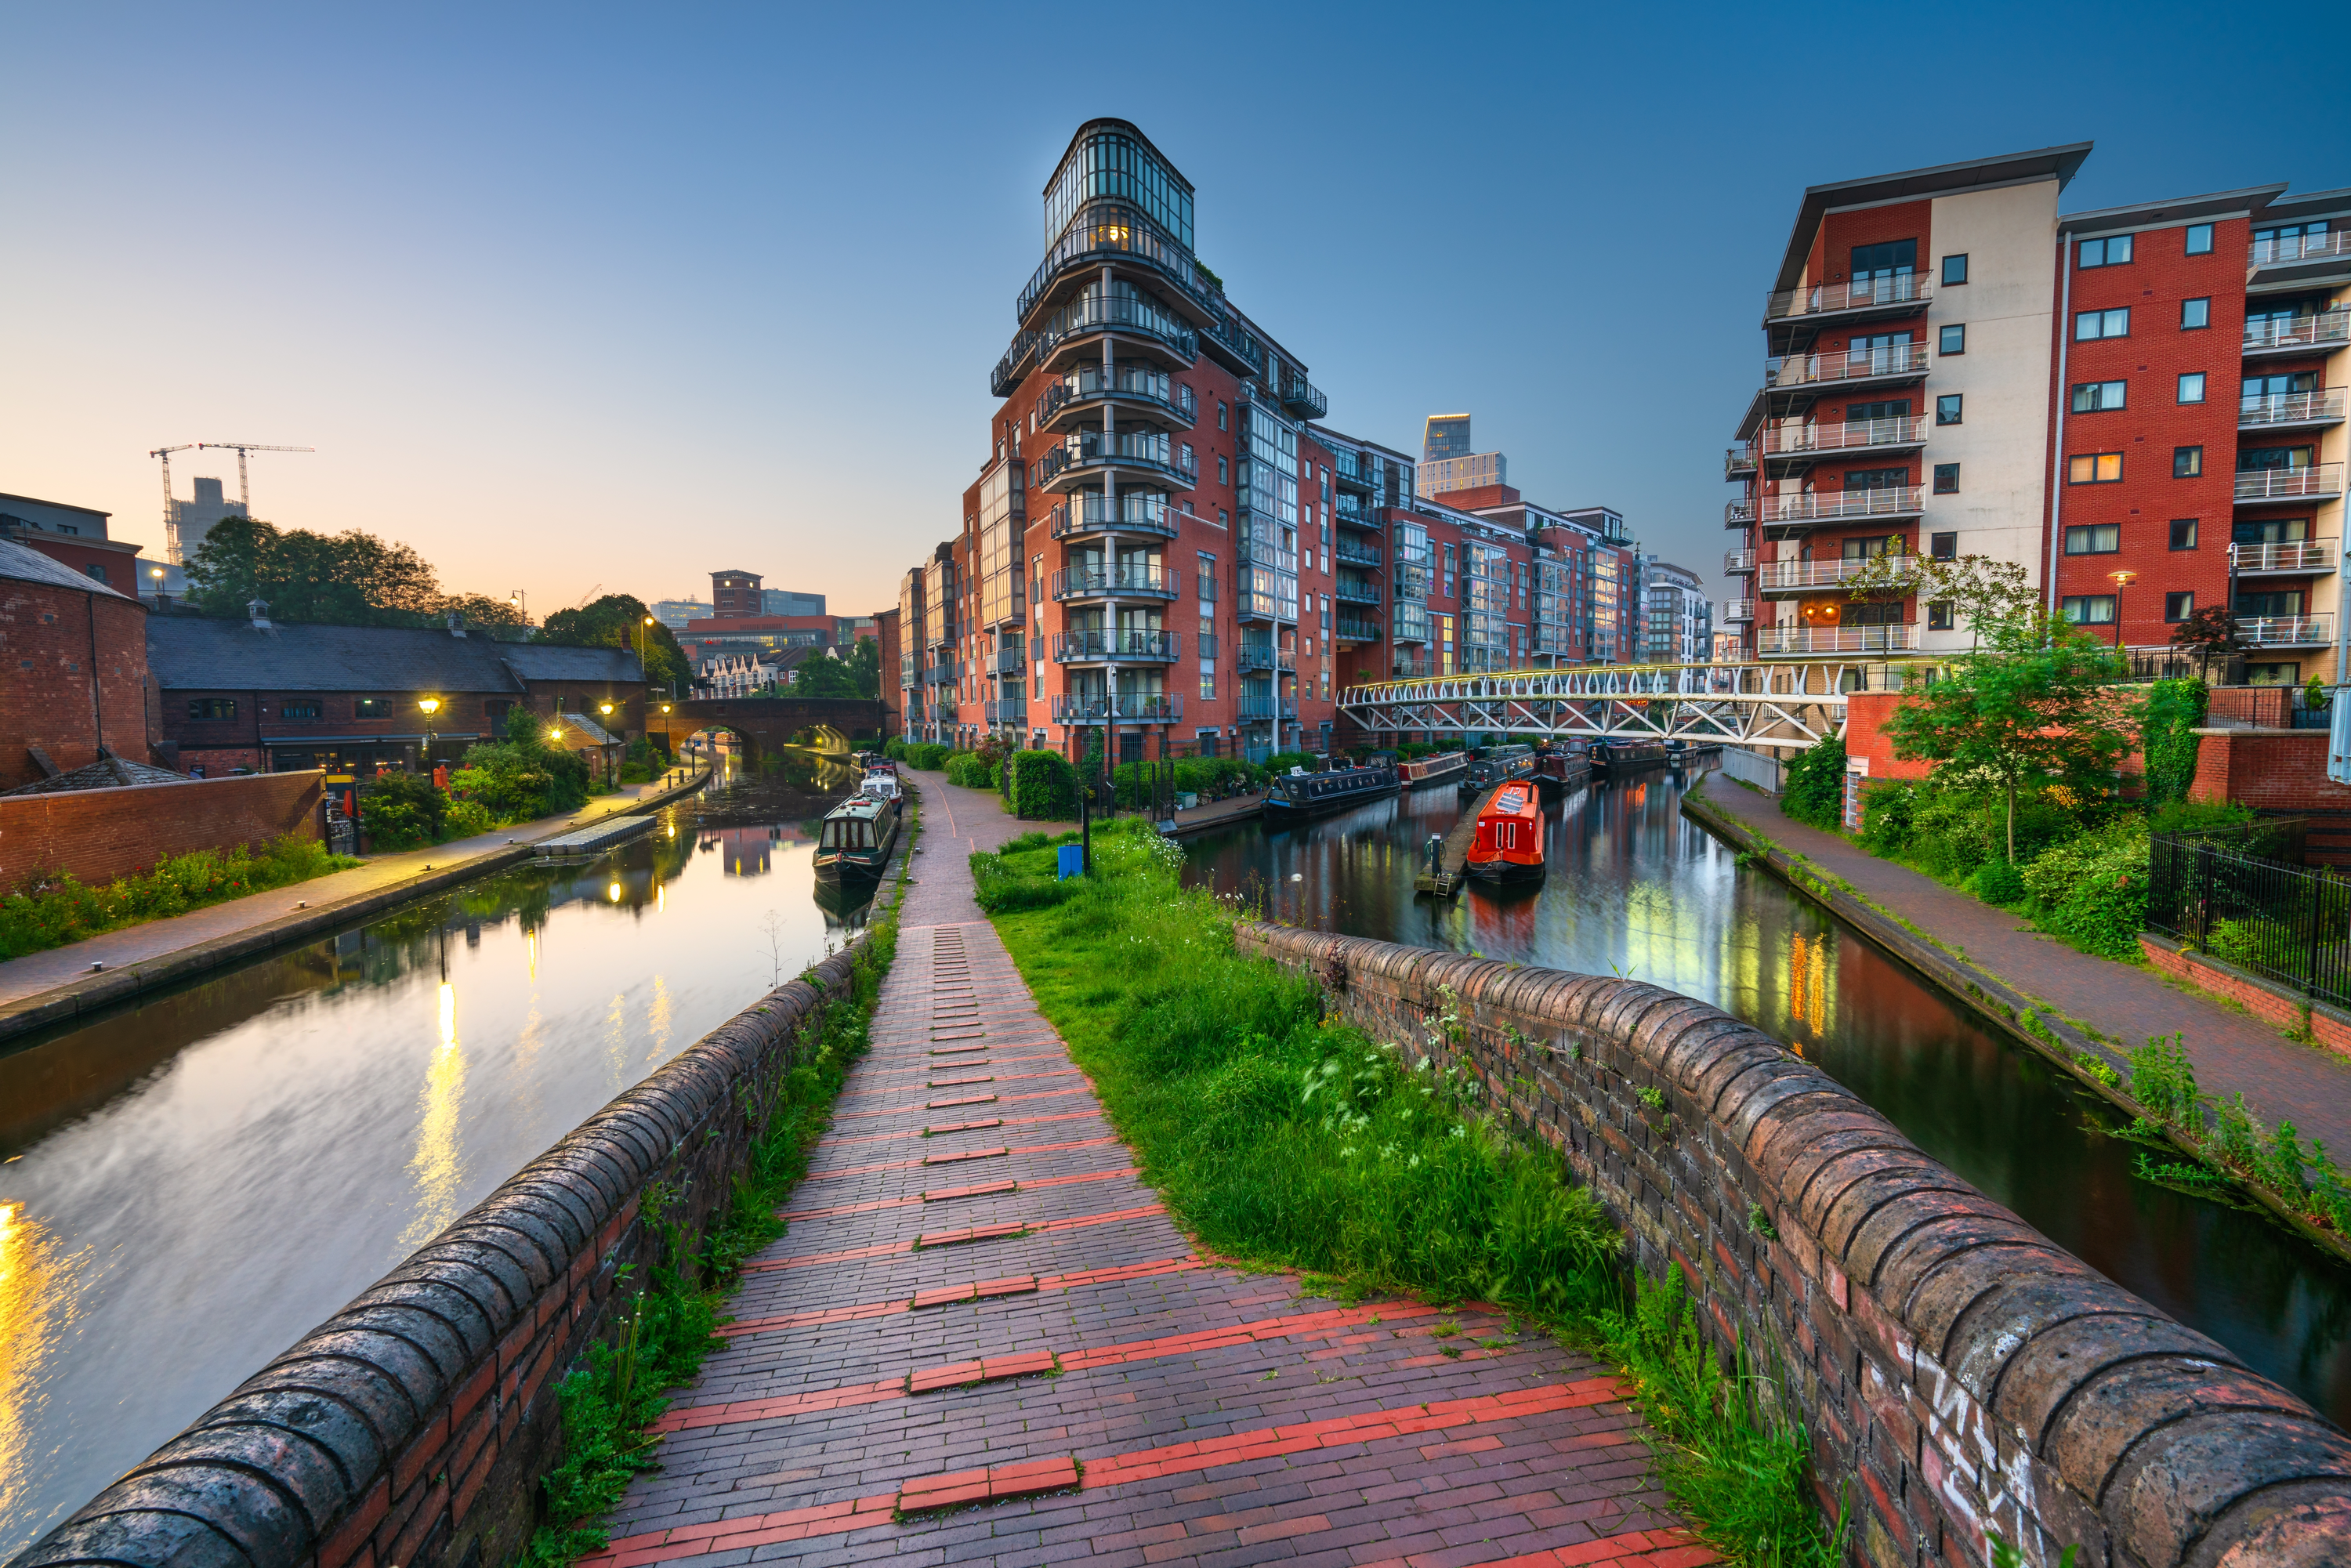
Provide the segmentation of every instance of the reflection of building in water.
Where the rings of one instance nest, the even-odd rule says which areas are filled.
[[[771,856],[778,850],[802,846],[813,842],[790,828],[769,825],[710,830],[700,844],[705,852],[716,845],[721,852],[723,869],[726,874],[753,876],[766,874],[771,868]]]
[[[1827,940],[1796,935],[1792,937],[1790,961],[1789,1011],[1792,1022],[1802,1024],[1816,1040],[1826,1036],[1830,984],[1826,973]]]

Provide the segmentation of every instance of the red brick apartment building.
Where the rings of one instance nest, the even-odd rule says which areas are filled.
[[[2346,345],[2351,347],[2351,189],[2290,197],[2280,184],[2060,216],[2058,198],[2092,148],[2085,143],[1809,188],[1765,308],[1768,360],[1725,468],[1743,494],[1725,509],[1735,540],[1724,566],[1754,588],[1725,609],[1748,653],[1768,659],[1963,648],[1970,633],[1949,605],[1907,599],[1854,603],[1841,585],[1874,556],[1986,557],[2021,564],[2052,607],[2132,648],[2158,648],[2197,608],[2231,605],[2257,680],[2338,679]]]
[[[961,529],[902,577],[895,622],[902,734],[967,746],[986,735],[1077,754],[1090,731],[1108,733],[1115,759],[1198,750],[1254,757],[1345,744],[1335,698],[1353,682],[1580,658],[1589,647],[1630,648],[1614,617],[1633,610],[1628,583],[1603,635],[1582,611],[1593,579],[1630,577],[1632,553],[1615,513],[1553,514],[1525,507],[1515,491],[1475,497],[1493,515],[1419,497],[1411,457],[1322,425],[1328,403],[1301,361],[1238,309],[1192,255],[1194,189],[1136,127],[1105,119],[1081,126],[1044,190],[1048,253],[1016,303],[1016,333],[991,382],[999,400],[978,477],[963,496]]]

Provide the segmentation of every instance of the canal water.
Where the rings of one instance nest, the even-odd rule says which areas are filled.
[[[811,821],[854,779],[839,764],[800,753],[779,772],[738,776],[728,755],[712,789],[660,812],[653,831],[593,862],[527,863],[0,1056],[0,1561],[28,1544],[617,1094],[844,939],[866,910],[814,896]]]
[[[1701,998],[1774,1035],[1867,1101],[1928,1153],[2111,1279],[2213,1338],[2338,1422],[2351,1427],[2351,1270],[2258,1215],[2172,1191],[2133,1176],[2139,1145],[2108,1135],[2120,1119],[2039,1058],[1992,1033],[1932,988],[1679,814],[1681,777],[1663,770],[1576,789],[1547,810],[1548,878],[1538,885],[1470,890],[1450,904],[1415,895],[1413,883],[1425,841],[1454,824],[1460,807],[1450,787],[1417,792],[1288,830],[1252,824],[1187,841],[1190,881],[1260,899],[1270,916],[1291,924],[1589,974],[1619,974]]]

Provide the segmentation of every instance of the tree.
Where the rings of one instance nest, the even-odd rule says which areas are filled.
[[[793,694],[799,696],[831,698],[873,698],[878,695],[880,673],[878,648],[872,638],[861,638],[848,658],[840,658],[819,653],[807,657],[794,668]]]
[[[521,617],[506,602],[477,594],[444,596],[434,568],[413,547],[353,528],[334,536],[304,529],[281,529],[264,519],[228,517],[214,525],[187,563],[191,604],[205,614],[240,618],[255,598],[266,602],[272,618],[285,622],[417,627],[439,624],[454,611],[482,625],[518,624]]]
[[[2023,566],[1982,556],[1966,556],[1947,559],[1881,556],[1873,558],[1844,584],[1854,600],[1886,597],[1914,597],[1923,603],[1948,602],[1967,621],[1980,646],[1984,626],[2032,613],[2040,600]]]
[[[647,626],[650,612],[643,602],[627,594],[606,594],[585,607],[559,611],[548,615],[534,642],[577,646],[605,646],[643,651],[646,678],[653,685],[667,686],[675,682],[678,692],[686,692],[692,676],[687,661],[672,631],[655,619]]]
[[[2036,610],[1979,624],[1979,647],[1951,659],[1940,678],[1898,706],[1886,727],[1897,758],[1928,761],[1975,774],[2000,789],[2005,799],[2007,857],[2014,861],[2016,806],[2020,792],[2062,785],[2103,792],[2116,763],[2130,747],[2130,737],[2106,686],[2127,674],[2124,659],[2084,630]]]
[[[2173,646],[2193,651],[2198,654],[2199,674],[2209,671],[2211,657],[2237,652],[2242,645],[2238,639],[2233,615],[2225,605],[2210,605],[2195,611],[2174,630],[2170,641]]]

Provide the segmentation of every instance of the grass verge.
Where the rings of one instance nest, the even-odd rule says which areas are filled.
[[[976,888],[1038,1002],[1088,1073],[1152,1186],[1203,1246],[1232,1259],[1326,1275],[1317,1291],[1401,1290],[1441,1303],[1475,1298],[1504,1306],[1622,1367],[1636,1384],[1663,1478],[1703,1535],[1735,1563],[1827,1568],[1838,1548],[1807,1494],[1808,1437],[1772,1377],[1742,1359],[1727,1373],[1701,1337],[1694,1306],[1674,1280],[1627,1287],[1621,1238],[1591,1192],[1570,1185],[1555,1151],[1514,1135],[1471,1076],[1407,1066],[1396,1051],[1325,1016],[1313,982],[1232,949],[1237,904],[1176,884],[1182,852],[1137,821],[1096,826],[1092,877],[1053,881],[1054,842],[1039,834],[973,859]]]
[[[151,869],[93,888],[68,874],[36,876],[0,900],[0,960],[53,948],[100,934],[292,884],[361,864],[358,859],[332,854],[319,842],[287,834],[253,850],[242,845],[226,852],[205,850],[163,859]]]
[[[585,1361],[559,1385],[562,1460],[544,1479],[548,1511],[514,1568],[558,1568],[608,1543],[603,1518],[621,1501],[633,1475],[656,1468],[659,1439],[646,1429],[668,1406],[670,1393],[692,1381],[708,1353],[725,1343],[715,1336],[744,1262],[786,1231],[778,1215],[804,1175],[850,1070],[867,1049],[871,1018],[894,956],[905,880],[902,855],[899,879],[885,913],[874,919],[858,949],[851,982],[805,1022],[792,1044],[792,1064],[762,1103],[746,1103],[745,1112],[764,1128],[717,1223],[698,1239],[664,1214],[674,1196],[656,1187],[645,1193],[642,1208],[660,1235],[659,1259],[640,1275],[624,1270],[621,1288],[635,1291],[615,1318],[611,1341],[591,1344]],[[909,800],[902,841],[910,846],[919,828],[917,805]]]

